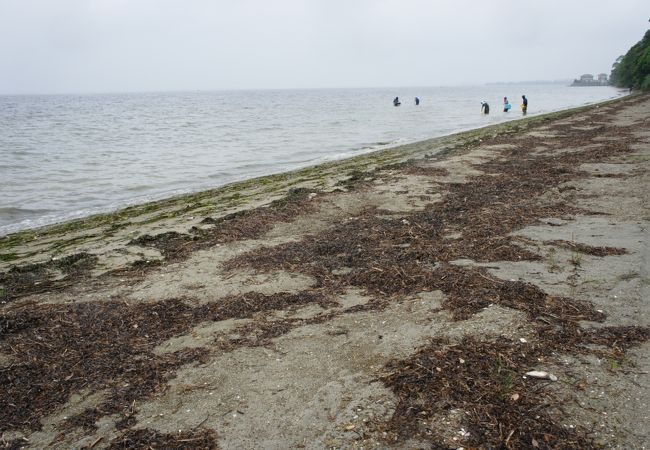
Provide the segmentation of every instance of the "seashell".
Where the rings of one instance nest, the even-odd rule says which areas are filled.
[[[556,381],[558,380],[557,376],[554,375],[544,371],[539,371],[533,370],[535,371],[530,371],[525,373],[525,375],[532,378],[543,379],[548,379],[552,381]]]

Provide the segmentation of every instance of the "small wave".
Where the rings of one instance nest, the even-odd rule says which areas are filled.
[[[0,207],[0,214],[3,215],[7,214],[8,215],[12,215],[25,214],[23,215],[32,214],[42,214],[47,213],[53,211],[49,209],[33,209],[13,207]]]
[[[30,165],[16,164],[0,164],[0,170],[7,170],[26,169],[30,169]]]
[[[13,207],[0,207],[0,225],[14,224],[15,222],[28,221],[37,218],[43,217],[54,211],[47,209],[33,209]]]
[[[125,188],[126,191],[131,192],[143,192],[147,191],[151,189],[151,186],[149,185],[136,185],[138,186],[134,186]]]
[[[263,169],[265,169],[271,166],[270,164],[266,163],[247,163],[245,164],[240,164],[235,166],[235,170],[236,169],[247,171]]]
[[[220,171],[222,172],[218,172],[208,175],[209,180],[210,179],[218,179],[216,180],[223,179],[233,177],[235,174],[231,172],[225,171]]]
[[[399,145],[397,144],[408,142],[408,140],[404,139],[398,139],[391,141],[380,141],[366,144],[362,144],[362,146],[352,150],[358,151],[362,151],[377,150],[385,147],[394,146]]]
[[[28,150],[16,150],[8,152],[9,157],[10,156],[20,156],[31,155],[32,153],[32,151]]]

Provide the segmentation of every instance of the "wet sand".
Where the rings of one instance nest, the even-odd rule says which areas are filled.
[[[634,97],[412,144],[371,155],[126,209],[115,213],[0,238],[0,429],[7,448],[436,448],[646,448],[649,444],[650,383],[649,245],[650,96]]]

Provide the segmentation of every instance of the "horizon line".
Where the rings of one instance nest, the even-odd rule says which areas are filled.
[[[435,85],[371,86],[319,87],[253,87],[231,88],[192,88],[137,90],[78,91],[76,92],[71,91],[51,92],[30,92],[0,93],[1,97],[42,96],[77,96],[110,95],[145,94],[168,93],[187,93],[210,92],[256,91],[290,91],[313,90],[330,90],[377,89],[403,89],[426,88],[453,87],[470,87],[515,84],[551,84],[567,82],[571,82],[573,78],[563,78],[561,79],[535,80],[511,81],[499,81],[476,83],[442,84]]]

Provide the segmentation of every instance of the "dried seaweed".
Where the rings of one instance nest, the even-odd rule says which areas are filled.
[[[650,339],[650,327],[622,326],[590,328],[586,329],[580,326],[575,322],[567,322],[563,326],[539,324],[536,327],[537,341],[543,343],[549,350],[566,353],[592,353],[598,356],[621,360],[627,350]]]
[[[562,132],[554,147],[569,146],[579,141],[581,150],[569,153],[553,154],[551,149],[544,154],[529,154],[527,150],[535,145],[535,138],[516,139],[518,145],[514,148],[504,147],[501,152],[502,157],[478,165],[486,174],[471,178],[467,183],[445,184],[447,191],[441,202],[430,205],[424,210],[390,216],[385,212],[369,209],[350,219],[318,234],[307,236],[301,241],[258,250],[239,256],[228,263],[228,268],[251,267],[261,271],[283,269],[305,273],[317,279],[318,286],[324,286],[336,292],[350,285],[360,287],[375,295],[407,294],[442,286],[442,290],[449,295],[466,296],[467,292],[457,291],[467,271],[457,271],[457,283],[440,282],[441,271],[435,274],[431,268],[459,259],[472,259],[480,262],[538,260],[541,256],[518,245],[511,236],[512,232],[536,223],[543,217],[568,217],[582,210],[571,205],[572,191],[555,197],[543,196],[552,188],[587,175],[577,170],[577,163],[593,161],[629,151],[629,130],[621,127],[586,131],[562,125],[557,130]],[[623,142],[593,146],[586,145],[590,139],[600,136],[603,131],[616,132]],[[498,137],[483,143],[487,145],[510,143],[509,138]],[[480,305],[491,301],[474,293],[475,304]],[[446,239],[449,230],[461,233],[456,239]],[[459,302],[450,301],[450,307]],[[504,289],[512,285],[506,282]]]
[[[1,442],[0,440],[0,448],[4,449],[5,450],[19,450],[27,447],[29,443],[27,440],[23,439],[16,439],[9,441],[5,441],[3,437]]]
[[[96,408],[86,411],[79,417],[70,417],[69,426],[92,427],[99,416],[117,413],[127,416],[133,414],[132,402],[165,388],[166,382],[178,367],[200,360],[207,354],[204,349],[185,350],[162,356],[153,353],[154,347],[169,338],[186,333],[199,322],[251,317],[257,312],[291,308],[313,303],[331,306],[331,301],[319,293],[280,293],[266,296],[258,293],[249,293],[202,305],[192,306],[178,299],[132,305],[119,301],[56,305],[36,305],[0,314],[0,351],[14,357],[16,362],[11,366],[0,371],[0,430],[40,429],[40,419],[66,403],[71,393],[85,390],[107,392],[105,400]]]
[[[565,183],[590,175],[577,169],[580,163],[596,161],[627,153],[633,140],[623,128],[604,128],[588,133],[568,127],[559,129],[561,136],[553,144],[555,148],[580,146],[577,152],[554,154],[551,148],[540,154],[528,153],[538,144],[534,138],[517,139],[517,147],[500,151],[503,157],[478,165],[486,174],[472,178],[466,183],[448,184],[442,201],[428,206],[424,211],[395,214],[371,208],[318,234],[307,236],[301,241],[253,251],[231,260],[227,266],[231,269],[250,267],[260,271],[283,269],[307,274],[315,278],[322,289],[338,292],[355,285],[384,300],[373,302],[371,307],[383,308],[396,296],[437,289],[446,294],[443,306],[452,311],[456,319],[465,319],[491,304],[497,304],[525,312],[537,333],[537,345],[522,354],[520,345],[508,341],[486,342],[465,341],[443,352],[435,346],[422,350],[412,358],[391,364],[392,373],[383,379],[401,401],[387,429],[398,438],[411,436],[425,418],[443,414],[454,408],[464,411],[469,437],[462,442],[473,448],[595,448],[585,429],[567,429],[559,424],[560,411],[552,406],[558,401],[545,391],[532,392],[519,375],[533,367],[537,357],[554,352],[594,352],[593,345],[605,345],[610,355],[621,354],[627,347],[648,339],[648,328],[582,330],[579,321],[603,321],[606,316],[587,301],[548,295],[532,284],[495,279],[485,269],[458,267],[450,263],[458,259],[471,259],[482,262],[532,260],[540,259],[539,255],[523,248],[510,236],[512,232],[534,224],[544,217],[570,218],[573,214],[586,212],[572,205],[576,190],[559,190]],[[590,147],[585,144],[605,131],[621,135],[621,142]],[[428,428],[420,434],[438,447],[458,445]],[[620,254],[617,249],[579,248],[584,251]],[[507,143],[503,137],[483,142],[488,145]],[[517,403],[513,406],[511,393],[519,392]],[[555,186],[557,194],[547,195]]]
[[[240,240],[257,238],[268,231],[279,222],[288,222],[294,219],[299,215],[313,211],[317,202],[312,200],[310,195],[315,191],[300,188],[291,189],[284,198],[273,201],[267,206],[236,212],[217,219],[209,217],[203,219],[202,223],[214,226],[206,229],[193,227],[190,234],[183,234],[175,232],[166,232],[154,236],[144,235],[129,242],[129,244],[155,248],[161,251],[167,261],[179,261],[188,257],[192,252],[219,244]]]
[[[368,185],[376,176],[376,171],[370,171],[352,170],[345,179],[338,182],[337,185],[342,187],[348,190],[355,190],[359,189],[364,186]]]
[[[537,332],[535,344],[527,345],[502,339],[496,341],[480,342],[468,337],[458,344],[437,340],[406,360],[393,362],[386,367],[390,372],[382,380],[394,390],[399,400],[397,410],[388,426],[395,440],[417,435],[433,443],[434,448],[456,448],[460,445],[473,448],[598,448],[586,429],[564,427],[558,424],[562,413],[557,407],[557,400],[550,393],[520,376],[537,365],[540,357],[552,355],[556,352],[579,352],[606,353],[608,357],[620,357],[628,348],[650,339],[650,329],[643,327],[606,327],[583,329],[579,324],[580,320],[601,321],[605,318],[587,302],[547,295],[532,285],[495,279],[479,269],[463,270],[442,266],[440,279],[448,280],[448,286],[435,285],[448,295],[444,306],[453,310],[457,317],[466,317],[490,303],[497,303],[525,311],[530,318],[542,320],[532,322]],[[571,171],[569,166],[629,151],[629,139],[622,144],[603,146],[553,158],[555,162],[567,164],[551,171],[545,158],[534,158],[535,166],[541,165],[548,183],[546,189],[561,182],[567,173],[573,178],[586,175]],[[604,126],[586,135],[566,127],[557,127],[563,134],[560,145],[574,144],[573,140],[580,136],[581,144],[603,132]],[[603,247],[578,246],[569,246],[574,250],[596,255],[623,254],[625,250]],[[460,416],[461,430],[449,430],[439,425],[441,419],[455,414]],[[517,210],[524,222],[544,216],[536,206],[531,211],[527,208]],[[525,189],[536,195],[541,194],[527,179],[518,178],[517,183],[527,183]],[[510,228],[510,224],[498,224],[491,230],[499,232],[499,227]],[[481,193],[484,185],[480,183],[471,187]],[[563,213],[571,212],[565,204],[559,204]],[[525,199],[516,195],[516,199],[526,205]],[[532,148],[533,144],[529,138],[526,147]],[[492,162],[482,168],[500,165]],[[475,216],[471,222],[480,223]]]
[[[552,405],[553,401],[537,380],[524,379],[522,375],[536,366],[540,348],[503,339],[486,342],[467,338],[456,344],[443,340],[435,340],[406,360],[393,363],[386,368],[389,372],[381,380],[396,393],[399,402],[388,429],[394,431],[394,440],[415,435],[440,445],[475,448],[530,448],[555,449],[596,448],[595,443],[587,437],[586,430],[558,425],[558,412]],[[458,427],[450,429],[440,423],[441,419],[453,412],[461,416]]]
[[[553,320],[570,321],[580,320],[601,321],[605,320],[605,315],[601,312],[596,311],[591,303],[569,298],[549,295],[536,286],[526,282],[501,280],[491,276],[483,269],[475,268],[469,269],[452,266],[445,266],[437,271],[435,282],[433,287],[447,294],[443,306],[452,311],[456,319],[464,319],[492,304],[496,304],[525,312],[530,319],[534,319],[545,316]]]
[[[131,430],[119,437],[111,441],[108,449],[111,450],[151,449],[156,450],[211,450],[218,449],[217,439],[218,435],[212,430],[205,430],[205,429],[168,434],[145,428],[143,429]]]
[[[148,235],[143,235],[130,241],[128,245],[135,245],[143,247],[151,247],[160,250],[165,258],[169,260],[179,256],[178,255],[181,251],[181,249],[196,239],[197,237],[172,231],[170,232],[161,233],[154,236]]]
[[[612,255],[623,255],[628,253],[628,251],[622,248],[602,246],[595,246],[564,240],[555,240],[546,242],[548,244],[562,247],[570,250],[589,255],[601,257]]]
[[[0,274],[0,301],[6,302],[22,296],[66,287],[74,280],[75,282],[86,279],[97,262],[97,256],[82,252],[61,258],[53,259],[45,263],[16,266],[5,272]]]
[[[183,260],[196,250],[208,248],[216,244],[246,239],[254,239],[269,231],[277,222],[289,222],[301,214],[307,214],[313,211],[318,201],[311,199],[310,195],[313,191],[301,188],[290,189],[284,198],[272,202],[266,206],[229,215],[219,219],[205,218],[203,223],[216,225],[209,229],[193,228],[191,235],[175,232],[166,232],[154,236],[144,235],[130,241],[129,244],[159,249],[167,262]],[[97,256],[82,252],[44,263],[36,264],[17,265],[0,274],[0,301],[7,302],[26,295],[70,287],[87,279],[90,271],[97,264]],[[121,269],[115,272],[122,276],[142,275],[147,271],[159,266],[159,262],[136,261],[130,269]]]
[[[531,448],[552,449],[599,448],[598,444],[590,438],[588,430],[579,427],[570,428],[559,425],[558,421],[562,414],[553,395],[546,387],[546,382],[523,377],[526,372],[535,368],[558,351],[572,353],[594,353],[611,357],[621,356],[627,349],[650,339],[650,327],[604,327],[596,329],[583,330],[576,326],[562,328],[538,328],[538,339],[533,343],[516,342],[503,338],[492,341],[481,341],[468,336],[458,343],[436,338],[407,359],[389,363],[381,380],[394,391],[399,400],[395,413],[385,428],[392,433],[392,440],[417,435],[439,446],[454,444],[472,448]],[[461,417],[457,430],[441,425],[441,421],[453,414]],[[594,344],[601,345],[609,351],[587,347]]]
[[[443,167],[425,167],[412,164],[405,167],[400,173],[410,175],[420,175],[434,177],[443,177],[449,175],[449,170]]]
[[[374,298],[366,304],[347,311],[382,309],[400,296],[438,289],[446,294],[443,305],[460,321],[493,303],[525,312],[537,336],[534,344],[524,345],[504,339],[486,342],[466,339],[456,344],[438,339],[406,360],[392,362],[382,380],[396,393],[400,403],[386,430],[396,439],[417,434],[437,448],[455,446],[435,420],[456,410],[462,411],[462,423],[468,433],[461,442],[475,448],[589,448],[595,446],[584,429],[568,429],[559,425],[561,414],[551,393],[519,375],[534,366],[538,358],[556,352],[605,352],[619,358],[629,347],[649,339],[649,329],[637,327],[606,327],[582,329],[580,320],[601,321],[605,318],[590,303],[546,294],[529,283],[499,280],[483,269],[455,266],[456,259],[472,259],[480,262],[534,260],[541,256],[522,247],[510,234],[549,216],[568,218],[582,209],[573,206],[576,190],[567,188],[564,183],[591,175],[577,169],[580,163],[600,161],[628,153],[634,140],[629,129],[598,122],[599,116],[592,113],[593,130],[578,129],[570,124],[551,124],[549,129],[559,135],[539,153],[540,139],[528,136],[497,137],[483,141],[483,145],[516,144],[500,150],[501,158],[476,165],[485,174],[471,178],[467,183],[444,184],[443,200],[420,211],[396,214],[371,208],[320,233],[305,237],[302,241],[254,251],[230,261],[229,268],[252,267],[261,271],[281,268],[314,276],[316,287],[304,293],[268,296],[252,293],[197,306],[179,299],[134,305],[118,301],[61,305],[29,305],[0,315],[0,349],[16,362],[0,371],[0,423],[3,430],[34,430],[40,428],[40,419],[65,404],[72,392],[102,392],[104,397],[97,406],[69,419],[65,427],[93,428],[98,417],[119,413],[118,430],[134,426],[135,401],[162,390],[178,368],[206,357],[205,349],[194,349],[161,356],[153,352],[154,347],[204,321],[252,317],[264,311],[295,308],[310,303],[331,306],[332,295],[354,286],[364,289]],[[140,237],[131,243],[160,249],[167,261],[181,261],[194,251],[225,242],[260,237],[278,222],[288,222],[316,207],[307,190],[297,190],[269,206],[241,212],[218,219],[205,218],[204,227],[192,229],[189,234],[169,233]],[[64,287],[73,278],[85,276],[95,260],[83,257],[62,263],[17,267],[0,275],[4,299]],[[208,430],[170,435],[143,429],[131,430],[110,443],[111,448],[216,448],[216,436]],[[262,345],[302,324],[324,322],[344,311],[306,319],[256,320],[239,328],[241,336],[216,347],[218,352],[243,346]],[[342,184],[349,189],[365,188],[373,178],[397,175],[387,170],[436,178],[447,173],[412,164],[353,174]],[[122,273],[143,274],[154,265],[141,264]],[[603,133],[617,135],[618,142],[596,142]],[[573,250],[610,253],[619,249],[592,247]],[[55,281],[53,270],[67,275],[66,282]],[[562,148],[577,148],[573,152],[553,153]]]

